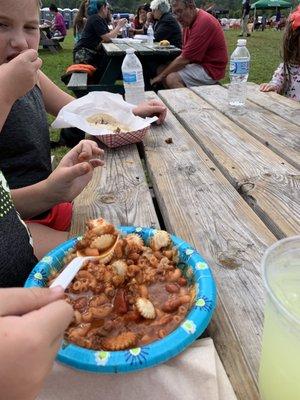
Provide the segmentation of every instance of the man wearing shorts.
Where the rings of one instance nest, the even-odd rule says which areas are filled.
[[[228,59],[226,43],[223,31],[217,19],[203,10],[197,9],[194,0],[172,0],[172,10],[178,21],[183,26],[183,46],[181,55],[176,58],[155,77],[151,82],[152,85],[162,82],[166,88],[175,88],[214,84],[224,77],[226,66]]]

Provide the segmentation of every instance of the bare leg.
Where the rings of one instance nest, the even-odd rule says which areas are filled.
[[[159,65],[157,68],[157,75],[159,75],[168,65],[169,64],[165,64],[163,65]]]
[[[163,82],[166,88],[171,88],[169,89],[176,88],[182,88],[186,87],[180,76],[177,72],[174,72],[167,75]]]
[[[32,237],[33,238],[34,252],[36,256],[39,260],[46,254],[51,250],[60,244],[68,239],[69,232],[58,231],[43,225],[34,223],[26,223],[29,229]]]

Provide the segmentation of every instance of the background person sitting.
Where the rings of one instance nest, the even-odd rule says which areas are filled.
[[[64,38],[66,36],[67,32],[65,24],[64,19],[61,13],[59,13],[56,5],[54,4],[50,4],[49,9],[50,11],[54,13],[55,17],[52,23],[51,29],[52,35],[52,37],[62,37]]]
[[[194,0],[173,0],[171,3],[173,13],[183,28],[183,46],[181,55],[178,56],[151,81],[152,85],[161,82],[168,88],[174,88],[195,86],[203,84],[214,84],[225,76],[225,71],[228,59],[227,50],[224,34],[222,28],[217,20],[211,15],[205,11],[197,9]]]
[[[163,40],[168,40],[170,44],[180,48],[182,47],[182,34],[180,26],[177,21],[173,15],[170,11],[170,5],[168,0],[153,0],[150,5],[152,12],[154,22],[153,26],[154,32],[154,41],[159,42]]]
[[[140,5],[137,10],[137,14],[133,22],[133,27],[130,29],[133,34],[144,34],[144,26],[146,22],[147,16],[147,12],[149,12],[150,8],[149,4],[143,4],[145,5]]]
[[[85,24],[87,20],[87,12],[88,0],[83,0],[81,4],[80,5],[78,13],[76,15],[73,26],[73,31],[75,42],[76,44],[78,41],[81,37]]]
[[[95,66],[101,74],[107,63],[106,57],[104,52],[100,46],[102,42],[109,42],[118,35],[122,27],[126,24],[127,20],[126,18],[119,19],[115,28],[110,31],[107,21],[108,16],[110,12],[108,4],[103,0],[90,0],[88,8],[88,18],[84,28],[80,39],[76,44],[73,51],[73,56],[75,64],[90,64]]]
[[[159,42],[166,39],[170,44],[180,48],[182,47],[182,33],[181,28],[174,16],[170,11],[170,5],[168,0],[153,0],[150,5],[152,12],[147,14],[147,20],[154,22],[153,26],[154,34],[154,41]],[[166,57],[156,55],[156,57],[152,57],[143,61],[145,82],[148,82],[160,72],[162,68],[165,68],[166,61]],[[149,87],[145,86],[147,90],[151,90],[151,86]],[[145,29],[146,31],[146,25],[151,22],[146,22]]]

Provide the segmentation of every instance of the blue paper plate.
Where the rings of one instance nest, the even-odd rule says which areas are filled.
[[[184,268],[184,273],[188,275],[193,274],[196,287],[196,296],[195,303],[183,322],[175,330],[165,337],[142,347],[121,351],[97,351],[83,348],[65,341],[64,340],[57,356],[57,360],[74,368],[86,371],[101,373],[126,373],[151,367],[164,362],[177,355],[200,336],[210,322],[216,303],[216,286],[211,272],[207,264],[197,251],[181,239],[172,235],[173,244],[178,249],[180,261],[179,268]],[[63,258],[80,238],[74,238],[62,244],[47,254],[35,267],[25,283],[25,287],[37,286],[42,287],[46,286],[48,276],[54,271],[60,271],[63,266]],[[117,227],[123,234],[136,233],[140,235],[146,244],[149,240],[157,230],[151,228],[131,227]]]

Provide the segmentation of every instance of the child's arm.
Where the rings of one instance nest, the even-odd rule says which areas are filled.
[[[39,86],[42,92],[44,102],[46,110],[50,115],[56,116],[62,107],[74,100],[75,98],[70,95],[62,90],[47,77],[43,72],[39,71]]]
[[[42,64],[42,62],[38,57],[36,50],[31,49],[23,52],[7,63],[5,63],[0,66],[0,86],[1,90],[0,97],[0,132],[15,101],[26,94],[30,90],[33,88],[37,81],[38,71]]]
[[[277,69],[276,69],[270,82],[268,83],[264,83],[260,85],[260,90],[264,92],[273,91],[280,92],[281,89],[283,85],[284,79],[284,75],[283,64],[281,63]]]
[[[33,185],[17,189],[11,190],[12,199],[17,210],[21,215],[22,218],[26,219],[39,214],[49,209],[58,203],[72,201],[85,187],[92,177],[94,168],[104,165],[103,161],[99,159],[103,154],[103,152],[94,141],[87,140],[83,140],[65,155],[56,169],[50,174],[48,178]]]

